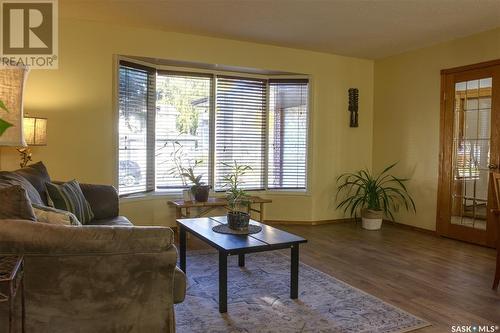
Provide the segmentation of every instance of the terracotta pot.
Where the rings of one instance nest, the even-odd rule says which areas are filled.
[[[250,216],[248,213],[236,211],[231,211],[227,213],[227,220],[229,228],[237,230],[243,230],[247,229],[249,224]]]
[[[200,202],[205,202],[208,200],[209,196],[210,189],[210,185],[201,185],[199,186],[195,185],[191,187],[191,191],[195,199],[195,201]]]
[[[379,230],[381,227],[383,219],[383,212],[379,210],[375,210],[364,208],[361,213],[362,219],[362,226],[364,229],[371,230]]]

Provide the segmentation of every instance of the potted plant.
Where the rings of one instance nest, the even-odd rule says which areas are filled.
[[[202,163],[202,161],[196,161],[193,167],[183,168],[181,175],[191,181],[193,185],[189,188],[194,197],[196,201],[201,202],[206,202],[208,199],[211,186],[201,182],[202,175],[195,176],[194,172],[194,168],[198,165]]]
[[[177,141],[173,141],[172,146],[173,150],[171,154],[174,165],[170,170],[170,174],[176,175],[180,177],[185,188],[188,186],[186,179],[192,183],[191,187],[189,189],[191,195],[197,202],[206,202],[208,199],[211,186],[201,182],[203,175],[196,175],[194,169],[204,162],[201,160],[190,160],[184,150],[182,145]],[[182,164],[187,161],[189,167],[186,167]]]
[[[223,177],[224,186],[222,187],[226,188],[226,196],[228,203],[229,210],[227,216],[228,226],[233,229],[239,230],[243,230],[248,228],[250,217],[248,213],[241,210],[243,208],[247,208],[250,202],[249,199],[249,195],[242,189],[240,187],[243,183],[241,177],[249,170],[251,170],[251,167],[247,165],[239,165],[235,160],[233,165],[222,162],[223,165],[231,169],[231,172]]]
[[[409,179],[399,178],[387,173],[397,164],[395,163],[386,168],[377,175],[372,175],[367,169],[352,173],[344,173],[337,178],[337,196],[344,195],[343,200],[338,204],[337,208],[343,208],[345,213],[349,212],[351,217],[357,218],[359,210],[361,212],[362,222],[362,227],[369,230],[376,230],[380,229],[384,215],[394,221],[393,211],[397,211],[402,204],[406,210],[416,212],[416,206],[405,185]]]

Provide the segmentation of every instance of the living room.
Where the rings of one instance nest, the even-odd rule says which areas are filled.
[[[500,275],[497,257],[499,222],[495,187],[500,155],[495,110],[500,110],[500,1],[423,1],[75,1],[41,1],[50,5],[50,16],[44,16],[46,7],[25,7],[30,1],[1,1],[3,20],[9,19],[10,36],[5,23],[2,44],[23,35],[15,32],[15,14],[37,12],[23,36],[44,40],[43,22],[51,22],[51,54],[33,52],[43,63],[16,60],[31,53],[2,47],[3,72],[19,71],[16,95],[1,95],[0,118],[11,124],[0,135],[1,255],[22,257],[23,288],[12,297],[13,309],[0,303],[0,330],[36,332],[360,332],[459,332],[468,329],[498,331],[500,296],[491,286]],[[50,216],[47,206],[58,207],[70,189],[85,197],[82,204],[101,225],[65,226],[31,222]],[[249,225],[261,228],[254,234],[228,227],[232,204],[251,208]],[[367,178],[382,173],[394,182],[376,192],[375,207],[368,199],[356,200]],[[15,217],[10,189],[34,207],[27,214]],[[367,207],[385,213],[381,228],[368,225],[382,220],[382,216],[360,215]],[[197,175],[199,184],[209,188],[208,199],[194,198]],[[69,205],[67,210],[92,224],[84,211]],[[212,228],[227,225],[229,234],[213,232]],[[21,165],[29,165],[15,178],[12,173]],[[15,87],[3,74],[1,84]],[[242,183],[232,182],[240,171]]]

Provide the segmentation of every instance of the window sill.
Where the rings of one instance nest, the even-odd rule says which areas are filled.
[[[285,190],[287,189],[280,190],[276,189],[274,190],[266,190],[254,191],[250,191],[248,192],[252,195],[256,195],[261,196],[259,195],[272,196],[301,196],[306,197],[311,196],[310,192],[307,190],[299,191],[301,190]]]
[[[120,202],[122,203],[139,201],[150,200],[169,200],[178,199],[182,198],[182,191],[155,191],[153,192],[133,194],[124,197],[120,197]]]
[[[140,201],[153,200],[169,200],[182,199],[182,191],[171,190],[173,191],[157,191],[146,193],[142,193],[120,198],[120,202],[123,203]],[[249,195],[264,196],[290,196],[307,197],[311,196],[310,191],[284,190],[268,190],[266,191],[248,191]],[[224,197],[224,192],[217,192],[215,193],[210,193],[210,197]]]

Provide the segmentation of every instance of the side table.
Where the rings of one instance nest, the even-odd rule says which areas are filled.
[[[0,303],[8,303],[9,310],[8,332],[10,333],[14,332],[14,312],[15,300],[18,293],[20,293],[21,301],[21,322],[22,332],[24,333],[25,329],[25,304],[23,280],[24,270],[24,260],[23,256],[17,255],[6,255],[4,256],[0,256]]]

